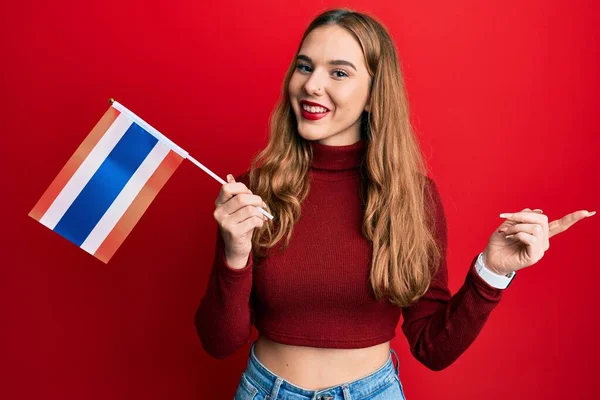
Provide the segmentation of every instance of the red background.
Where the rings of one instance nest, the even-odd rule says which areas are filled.
[[[490,235],[502,221],[497,214],[539,207],[553,220],[578,209],[598,210],[598,109],[600,37],[600,8],[595,1],[351,1],[253,2],[137,1],[19,1],[0,4],[0,127],[3,139],[2,156],[3,263],[0,284],[0,397],[8,399],[58,398],[65,399],[231,399],[247,360],[249,344],[225,360],[214,360],[203,351],[192,318],[205,289],[213,254],[216,226],[212,213],[220,184],[187,161],[178,169],[107,266],[26,215],[106,109],[112,96],[179,144],[220,176],[245,171],[253,154],[266,145],[268,117],[278,97],[284,73],[310,20],[327,7],[345,5],[374,14],[387,26],[399,49],[411,104],[412,119],[442,195],[448,217],[450,285],[453,294],[464,281],[470,259],[484,248]],[[474,344],[450,367],[436,374],[416,362],[399,327],[392,345],[401,357],[401,376],[408,399],[591,399],[597,391],[597,291],[600,275],[596,253],[600,216],[594,216],[551,239],[551,247],[539,263],[520,272]]]

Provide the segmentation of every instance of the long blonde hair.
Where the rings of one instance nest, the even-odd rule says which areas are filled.
[[[409,105],[394,43],[384,27],[370,16],[347,9],[334,9],[322,13],[313,20],[302,37],[296,55],[307,35],[319,26],[334,24],[349,31],[362,47],[369,74],[372,78],[370,104],[370,112],[361,115],[361,135],[366,141],[366,152],[364,162],[361,166],[361,200],[365,206],[362,230],[364,237],[372,243],[373,255],[370,273],[370,284],[377,301],[386,295],[391,303],[403,308],[411,304],[425,294],[439,266],[442,251],[435,239],[434,229],[435,217],[428,212],[432,207],[430,192],[427,188],[426,168],[414,133],[409,120]],[[301,214],[301,205],[310,190],[309,170],[312,158],[311,144],[297,133],[297,122],[289,100],[288,85],[295,68],[295,57],[286,73],[280,99],[271,116],[269,144],[254,157],[249,172],[249,188],[269,205],[269,210],[277,217],[255,230],[252,240],[253,257],[258,261],[266,256],[266,250],[276,245],[283,238],[282,249],[286,248],[291,238],[294,226]]]

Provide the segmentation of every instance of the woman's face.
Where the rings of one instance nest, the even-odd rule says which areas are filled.
[[[315,140],[322,144],[338,146],[352,144],[360,140],[360,118],[363,111],[368,111],[367,103],[370,90],[370,79],[360,45],[348,31],[335,25],[328,25],[317,28],[310,32],[303,42],[296,59],[296,68],[289,83],[289,93],[291,105],[298,122],[298,132],[306,140]]]

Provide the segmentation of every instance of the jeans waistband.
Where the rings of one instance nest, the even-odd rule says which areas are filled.
[[[364,377],[342,384],[319,390],[312,390],[303,388],[295,385],[283,379],[275,374],[262,364],[256,356],[254,349],[256,342],[251,345],[248,363],[245,373],[248,377],[265,392],[270,394],[273,399],[277,398],[278,393],[282,391],[312,398],[326,398],[329,396],[335,397],[336,395],[343,398],[350,398],[349,392],[352,393],[352,398],[365,398],[374,391],[387,384],[394,379],[394,374],[398,377],[400,362],[395,350],[391,349],[387,361],[379,369]],[[395,367],[392,357],[397,361]]]

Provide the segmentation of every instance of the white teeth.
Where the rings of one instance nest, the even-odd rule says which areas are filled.
[[[305,104],[302,104],[302,108],[306,111],[312,113],[324,113],[328,110],[322,107],[309,106]]]

